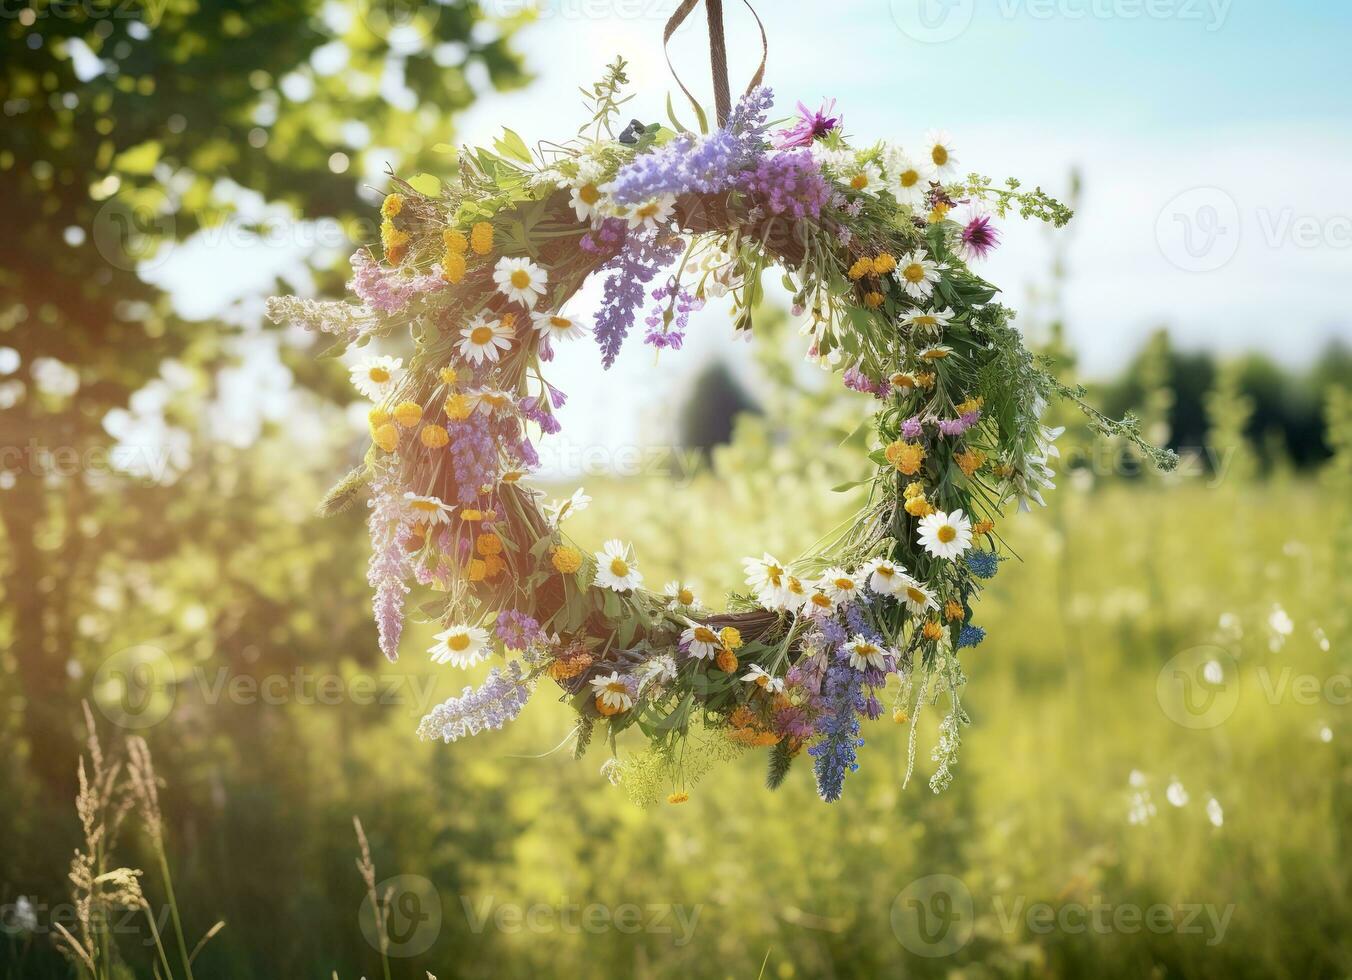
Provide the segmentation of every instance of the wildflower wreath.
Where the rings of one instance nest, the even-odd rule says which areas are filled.
[[[405,328],[412,331],[412,359],[367,355],[352,366],[352,382],[373,404],[366,461],[329,494],[327,511],[368,494],[372,587],[381,649],[394,660],[412,583],[439,594],[419,609],[440,623],[431,657],[462,669],[501,654],[485,682],[434,708],[419,725],[419,736],[453,741],[513,720],[538,686],[554,685],[575,710],[578,754],[601,725],[609,739],[634,727],[650,742],[647,751],[607,767],[642,802],[668,791],[674,803],[710,762],[752,747],[767,748],[772,788],[806,749],[822,799],[835,801],[856,761],[861,718],[877,719],[892,675],[895,720],[912,724],[907,777],[915,761],[915,715],[945,697],[931,785],[937,792],[950,781],[963,726],[961,651],[983,641],[973,604],[1002,559],[998,515],[1007,504],[1042,503],[1057,433],[1041,421],[1052,397],[1082,398],[1043,370],[1024,346],[994,288],[971,269],[1000,242],[996,222],[1014,213],[1062,226],[1071,212],[1046,194],[961,173],[950,137],[933,133],[914,156],[891,144],[852,145],[831,105],[770,124],[771,92],[754,86],[711,127],[660,126],[632,122],[617,133],[626,68],[619,59],[588,93],[590,120],[576,139],[531,150],[510,130],[490,148],[464,152],[452,177],[399,180],[384,200],[381,251],[359,250],[352,259],[357,304],[274,298],[269,315],[335,336],[334,355]],[[643,309],[647,345],[680,349],[690,315],[710,296],[731,296],[737,328],[749,330],[770,270],[778,270],[811,339],[808,357],[842,372],[844,384],[877,399],[869,502],[848,529],[791,565],[768,554],[744,560],[748,592],[727,598],[727,612],[712,613],[679,581],[650,592],[631,546],[615,539],[589,555],[563,532],[566,517],[587,501],[581,494],[547,509],[525,480],[538,461],[532,438],[557,432],[565,395],[544,378],[556,348],[593,336],[609,368]],[[585,281],[604,279],[604,300],[590,321],[567,304]],[[1088,409],[1098,428],[1139,441],[1132,419],[1115,423]]]

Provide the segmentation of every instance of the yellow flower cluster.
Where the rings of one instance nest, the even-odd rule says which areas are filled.
[[[913,517],[924,517],[934,512],[934,507],[927,501],[923,486],[919,481],[913,481],[907,485],[904,491],[904,510]]]
[[[942,626],[936,621],[930,620],[925,623],[922,629],[922,635],[926,640],[937,641],[942,638],[944,631]]]
[[[562,574],[573,574],[580,570],[582,563],[582,556],[578,550],[570,546],[561,546],[554,549],[551,555],[551,561],[554,568]]]
[[[477,255],[486,255],[493,250],[494,232],[492,223],[482,221],[472,225],[470,237],[470,246]]]
[[[920,444],[898,440],[888,445],[885,450],[885,457],[895,468],[899,472],[905,475],[913,475],[918,472],[926,456],[926,451]]]
[[[985,462],[985,455],[978,450],[968,450],[955,455],[954,459],[958,466],[967,477],[971,477],[975,472]]]

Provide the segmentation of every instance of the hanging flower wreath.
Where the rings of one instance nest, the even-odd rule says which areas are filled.
[[[435,661],[465,668],[501,653],[484,684],[434,707],[417,734],[450,742],[509,722],[539,685],[555,685],[576,712],[579,755],[600,723],[609,737],[635,727],[650,741],[648,752],[609,767],[642,800],[665,790],[676,803],[707,762],[753,746],[767,748],[772,788],[805,749],[822,799],[836,801],[856,758],[862,720],[881,716],[883,689],[897,675],[894,720],[911,724],[910,776],[918,711],[946,697],[931,786],[938,792],[950,781],[963,727],[961,651],[983,641],[972,607],[1002,559],[998,517],[1007,504],[1042,503],[1058,433],[1041,422],[1051,397],[1082,398],[1039,367],[989,285],[970,269],[1000,242],[995,222],[1013,213],[1063,226],[1071,212],[1046,194],[961,173],[948,134],[932,133],[914,155],[883,142],[860,148],[848,144],[831,103],[775,131],[769,89],[754,88],[734,106],[724,125],[704,134],[635,122],[615,134],[625,75],[621,59],[590,92],[592,117],[576,139],[533,154],[511,130],[492,149],[462,153],[454,179],[399,181],[383,203],[382,260],[363,248],[353,258],[355,304],[274,298],[268,315],[335,335],[334,355],[396,331],[412,329],[412,359],[367,356],[351,367],[354,386],[373,402],[367,460],[325,500],[329,512],[369,494],[372,586],[381,649],[395,659],[411,582],[441,594],[429,607],[442,627],[430,652]],[[811,318],[809,358],[842,371],[844,385],[877,398],[870,502],[847,530],[820,551],[789,564],[768,554],[744,560],[748,593],[728,597],[728,613],[712,614],[679,581],[650,592],[633,548],[617,538],[588,554],[561,527],[583,495],[547,509],[523,481],[538,461],[532,433],[555,434],[564,396],[542,372],[557,347],[593,336],[608,368],[645,307],[646,344],[679,350],[691,315],[710,296],[732,296],[738,329],[749,330],[770,269],[780,269],[797,313]],[[592,277],[604,278],[604,300],[590,323],[566,304]],[[1116,423],[1086,408],[1099,430],[1134,440],[1164,466],[1169,456],[1141,442],[1132,419]]]

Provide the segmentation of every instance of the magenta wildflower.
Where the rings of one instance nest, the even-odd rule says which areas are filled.
[[[830,114],[835,111],[835,99],[830,99],[823,102],[822,107],[814,112],[801,102],[797,106],[799,114],[797,122],[791,127],[780,131],[775,142],[776,147],[782,149],[811,146],[815,140],[823,138],[840,127],[842,119]]]
[[[989,216],[979,215],[971,219],[961,232],[961,250],[968,261],[987,258],[990,253],[999,243],[999,231],[991,223]]]

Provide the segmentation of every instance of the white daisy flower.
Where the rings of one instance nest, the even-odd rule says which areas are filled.
[[[771,595],[767,594],[759,597],[762,601],[762,605],[769,610],[778,610],[791,611],[799,609],[809,600],[809,589],[797,576],[787,575],[785,579],[783,588]],[[764,599],[770,599],[771,603],[766,603]]]
[[[424,524],[434,526],[445,523],[449,523],[451,508],[437,497],[417,495],[411,492],[405,492],[404,497],[405,507],[414,523]]]
[[[749,683],[754,683],[771,693],[781,693],[784,688],[784,679],[769,674],[761,665],[752,665],[747,674],[743,675],[742,680]]]
[[[640,690],[649,685],[661,685],[675,680],[677,676],[677,665],[673,657],[669,654],[662,654],[646,662],[641,668]]]
[[[938,608],[937,600],[932,592],[923,584],[909,575],[904,578],[899,594],[913,615],[917,617],[923,616],[928,610],[933,610]]]
[[[867,640],[863,635],[857,634],[846,646],[850,665],[857,670],[862,671],[872,667],[881,671],[885,666],[884,658],[885,652],[879,645]]]
[[[382,401],[397,385],[405,373],[402,364],[402,359],[382,355],[364,359],[350,368],[350,380],[354,387],[364,396],[376,402]]]
[[[598,676],[591,679],[594,696],[607,707],[619,711],[629,710],[633,703],[633,690],[628,679],[624,677],[616,670],[607,676]]]
[[[545,508],[547,520],[551,527],[558,527],[564,518],[585,510],[593,499],[579,486],[568,499],[563,501],[555,500]]]
[[[903,325],[937,334],[941,333],[948,325],[955,315],[951,308],[938,309],[929,311],[916,308],[902,314],[900,321]]]
[[[436,642],[428,651],[435,663],[442,664],[449,662],[455,667],[468,668],[486,659],[489,642],[489,634],[484,628],[460,624],[449,628],[435,635]]]
[[[959,508],[951,513],[938,511],[921,519],[918,529],[918,541],[932,557],[954,559],[970,548],[972,543],[972,531],[971,522]]]
[[[926,300],[933,292],[934,286],[940,279],[940,264],[932,260],[924,249],[918,249],[899,258],[894,275],[908,296],[916,300]]]
[[[678,580],[674,580],[667,583],[664,588],[664,594],[669,598],[668,609],[678,611],[698,607],[700,602],[696,594],[690,586]]]
[[[500,292],[511,301],[519,303],[529,309],[533,308],[537,300],[545,293],[548,280],[547,271],[527,258],[510,258],[505,256],[497,262],[494,272],[494,280]]]
[[[927,166],[932,179],[942,180],[957,176],[958,172],[958,160],[952,142],[951,136],[945,129],[929,132],[926,137],[927,155]]]
[[[629,229],[636,229],[641,227],[651,229],[666,223],[674,211],[676,199],[675,195],[669,194],[664,194],[641,205],[636,206],[629,210],[626,215]]]
[[[534,328],[541,336],[560,341],[576,339],[586,336],[588,332],[587,328],[580,322],[572,318],[565,317],[560,313],[535,312],[531,314]]]
[[[471,410],[485,414],[498,414],[508,411],[513,407],[514,401],[511,393],[498,389],[484,388],[467,391],[466,394]]]
[[[873,559],[865,565],[863,572],[867,579],[869,588],[878,595],[894,595],[902,588],[905,578],[904,571],[894,563],[884,558],[879,557]]]
[[[643,576],[636,566],[631,547],[618,539],[613,539],[606,542],[601,552],[595,553],[597,568],[593,585],[619,592],[631,591],[639,587],[643,580]]]
[[[923,361],[934,361],[941,360],[954,353],[954,349],[946,345],[932,345],[921,350],[917,354],[917,358]]]
[[[847,169],[843,175],[844,183],[852,190],[875,195],[884,189],[883,179],[881,170],[875,163],[857,164]]]
[[[722,648],[722,641],[718,634],[710,627],[687,620],[691,624],[681,633],[680,643],[687,648],[690,657],[700,660],[708,660],[716,657]]]
[[[509,350],[512,345],[512,331],[498,320],[489,320],[485,314],[480,313],[461,332],[462,339],[457,346],[462,357],[479,365],[486,360],[496,363],[499,359],[499,350]]]
[[[834,611],[838,604],[834,598],[819,587],[814,587],[805,603],[805,607],[810,615],[816,613],[830,613]]]
[[[887,155],[886,164],[888,177],[887,186],[899,204],[916,206],[924,202],[929,183],[920,168],[900,148],[895,148]]]
[[[768,553],[764,553],[762,559],[744,558],[742,563],[746,574],[745,582],[759,596],[763,593],[775,594],[784,588],[789,574],[786,566]]]
[[[818,583],[818,588],[829,596],[836,605],[842,605],[854,599],[858,594],[860,584],[856,578],[839,567],[833,567],[824,572]]]
[[[596,218],[601,217],[604,209],[604,195],[589,168],[584,168],[584,172],[580,173],[578,179],[569,185],[571,190],[569,205],[574,209],[579,222],[589,222]]]

